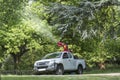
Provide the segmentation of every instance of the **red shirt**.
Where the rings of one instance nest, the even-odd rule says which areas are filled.
[[[59,42],[56,44],[60,47],[63,47],[64,51],[69,51],[68,47],[69,46],[61,42]]]

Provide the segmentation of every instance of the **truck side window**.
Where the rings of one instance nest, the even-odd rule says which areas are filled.
[[[71,53],[68,53],[69,58],[73,58],[72,57]]]
[[[64,59],[68,58],[68,54],[66,53],[63,54],[63,59]]]

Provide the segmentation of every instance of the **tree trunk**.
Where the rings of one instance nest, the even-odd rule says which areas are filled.
[[[18,65],[19,61],[17,56],[15,55],[13,56],[14,64],[14,70],[17,70],[18,69]]]
[[[17,70],[18,69],[18,65],[20,60],[20,58],[18,54],[11,54],[12,58],[13,56],[14,66],[14,70]]]
[[[26,49],[26,44],[22,45],[19,47],[20,52],[19,52],[15,54],[16,53],[11,53],[12,58],[13,56],[14,64],[14,70],[15,70],[19,69],[18,64],[19,66],[19,62],[21,58],[24,54],[25,53],[30,50],[28,49]]]

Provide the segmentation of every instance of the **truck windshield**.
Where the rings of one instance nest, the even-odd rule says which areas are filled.
[[[60,58],[61,57],[61,53],[60,52],[57,52],[48,54],[44,57],[43,58],[43,59],[47,59],[56,58]]]

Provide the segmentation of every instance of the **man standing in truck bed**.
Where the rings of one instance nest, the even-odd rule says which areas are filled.
[[[68,49],[68,45],[59,41],[57,44],[59,47],[63,47],[64,50],[62,51],[71,51]]]

